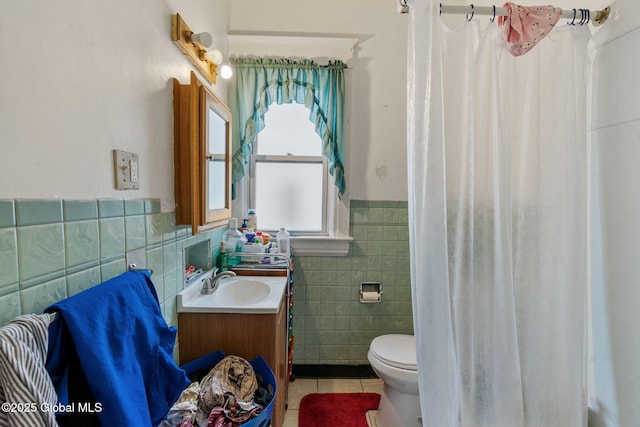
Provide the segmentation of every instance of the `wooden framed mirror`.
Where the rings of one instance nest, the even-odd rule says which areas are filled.
[[[190,84],[184,85],[173,79],[174,89],[174,144],[176,223],[191,225],[193,234],[226,225],[231,215],[231,111],[205,82],[201,82],[192,71]]]

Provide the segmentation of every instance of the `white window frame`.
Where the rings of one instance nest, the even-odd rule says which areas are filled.
[[[351,243],[353,239],[349,234],[349,202],[345,194],[341,200],[338,196],[338,190],[331,177],[327,186],[327,235],[294,235],[290,237],[292,249],[294,256],[343,256],[348,255]],[[236,184],[236,197],[232,202],[232,216],[242,219],[246,216],[248,209],[253,207],[249,205],[249,173]]]
[[[321,231],[288,230],[294,234],[308,236],[328,236],[327,224],[328,210],[327,190],[329,173],[328,170],[328,159],[324,156],[269,155],[264,155],[252,154],[250,158],[249,185],[250,190],[249,203],[252,206],[257,208],[256,203],[256,185],[255,187],[256,178],[255,174],[256,170],[256,163],[290,163],[294,164],[305,163],[321,163],[323,168],[322,189],[322,201],[323,207],[322,212],[321,227]],[[260,138],[258,133],[255,144],[259,145]],[[279,230],[265,230],[263,231],[276,232]],[[255,145],[253,152],[257,152],[257,146]]]

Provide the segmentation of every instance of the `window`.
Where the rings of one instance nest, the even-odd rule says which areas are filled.
[[[254,144],[251,164],[250,205],[256,209],[259,214],[260,228],[267,231],[277,231],[281,226],[296,234],[315,235],[327,235],[327,199],[328,165],[326,157],[322,156],[321,140],[315,131],[314,125],[309,119],[309,110],[303,105],[294,103],[280,105],[272,104],[264,117],[265,127],[258,135]]]
[[[349,207],[345,171],[345,140],[344,121],[345,85],[344,72],[346,65],[341,60],[329,61],[327,65],[320,65],[309,59],[298,61],[286,58],[231,58],[236,70],[236,90],[232,102],[234,119],[232,152],[234,196],[233,211],[246,213],[248,208],[256,208],[258,215],[258,227],[267,231],[276,231],[283,226],[292,233],[291,244],[296,255],[346,255],[349,248]]]

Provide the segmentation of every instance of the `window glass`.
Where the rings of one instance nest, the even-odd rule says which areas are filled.
[[[256,208],[258,212],[260,228],[267,230],[278,230],[281,226],[293,231],[301,231],[318,232],[322,230],[323,188],[323,178],[324,170],[322,162],[310,163],[280,162],[256,162]]]
[[[258,134],[257,155],[279,155],[318,156],[322,155],[320,138],[315,131],[315,125],[309,120],[310,110],[300,103],[282,104],[283,105],[271,104],[265,116],[265,128]]]
[[[326,202],[327,160],[321,153],[321,141],[315,130],[314,124],[309,120],[309,110],[302,104],[293,103],[281,105],[272,104],[265,116],[265,127],[258,135],[252,159],[253,164],[252,197],[251,205],[258,211],[260,229],[269,231],[278,230],[282,227],[295,232],[321,234],[326,233]]]

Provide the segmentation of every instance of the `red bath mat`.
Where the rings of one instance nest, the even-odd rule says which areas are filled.
[[[366,412],[370,410],[377,410],[380,398],[380,395],[376,393],[315,393],[304,396],[300,402],[298,424],[301,427],[325,427],[330,426],[343,427],[367,427]]]

